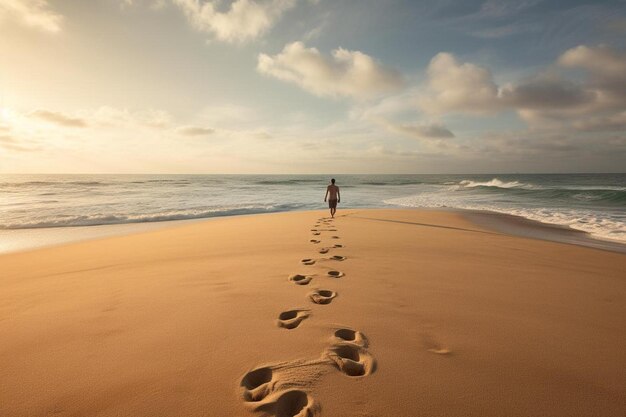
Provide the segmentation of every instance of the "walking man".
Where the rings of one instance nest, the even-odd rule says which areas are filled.
[[[340,201],[340,192],[339,187],[335,185],[335,179],[333,178],[330,185],[328,185],[324,201],[325,202],[328,200],[331,217],[335,218],[334,217],[336,210],[337,205]]]

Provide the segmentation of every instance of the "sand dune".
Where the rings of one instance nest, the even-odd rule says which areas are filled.
[[[344,210],[332,221],[321,211],[224,218],[145,233],[0,256],[0,416],[398,416],[624,416],[626,412],[626,304],[626,255],[571,245],[507,236],[473,224],[458,213],[402,210]],[[309,243],[312,225],[320,244],[333,252],[318,259],[318,247]]]

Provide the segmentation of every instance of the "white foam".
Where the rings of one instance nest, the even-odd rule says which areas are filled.
[[[533,186],[516,181],[505,182],[500,180],[497,178],[493,178],[492,180],[485,182],[477,182],[469,180],[463,180],[459,182],[459,186],[460,185],[467,188],[484,187],[510,188],[534,188]]]
[[[597,238],[626,242],[626,214],[619,215],[603,214],[589,210],[577,209],[565,209],[540,207],[534,208],[523,208],[491,204],[455,196],[448,192],[430,193],[385,200],[386,204],[420,208],[439,208],[444,207],[488,211],[518,216],[543,223],[567,226],[577,230],[586,232]]]

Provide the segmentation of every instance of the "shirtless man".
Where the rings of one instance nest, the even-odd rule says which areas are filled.
[[[333,178],[330,185],[328,185],[324,201],[325,203],[328,199],[331,217],[335,218],[334,217],[336,210],[337,205],[340,201],[340,194],[339,187],[335,185],[335,179]]]

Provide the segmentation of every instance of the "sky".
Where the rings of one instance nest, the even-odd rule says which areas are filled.
[[[626,172],[626,0],[601,1],[513,0],[45,0],[0,0],[0,173],[165,173],[206,174],[385,173],[493,173]]]

